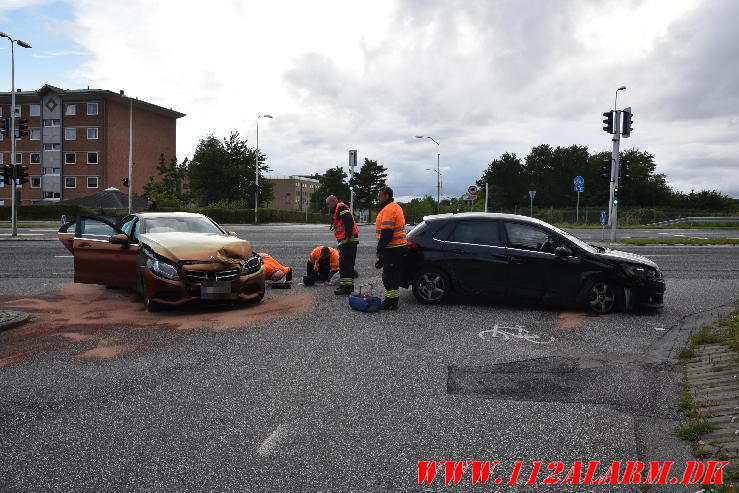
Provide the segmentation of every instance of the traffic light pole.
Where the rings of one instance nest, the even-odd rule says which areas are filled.
[[[16,163],[16,149],[15,126],[15,98],[14,75],[14,43],[11,39],[11,108],[10,112],[11,124],[11,130],[10,134],[11,144],[11,162],[15,167]],[[17,236],[17,198],[15,173],[14,171],[11,189],[11,236]]]
[[[620,133],[621,128],[620,123],[621,111],[616,110],[614,116],[614,124],[612,162],[611,174],[610,195],[610,214],[609,216],[611,229],[610,238],[611,243],[616,240],[616,229],[618,221],[618,204],[616,203],[618,195],[619,167],[619,155]]]

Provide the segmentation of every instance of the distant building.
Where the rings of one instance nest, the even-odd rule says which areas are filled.
[[[168,160],[176,155],[176,121],[185,114],[136,99],[132,100],[124,94],[98,89],[65,90],[47,84],[35,91],[17,91],[15,115],[28,120],[29,134],[16,140],[15,162],[28,166],[29,182],[20,190],[21,204],[52,202],[95,194],[109,187],[116,187],[128,193],[128,188],[124,186],[124,179],[128,177],[129,143],[129,117],[132,104],[133,138],[133,193],[141,195],[149,177],[158,175],[156,168],[161,153]],[[0,91],[0,119],[11,117],[11,93]],[[11,140],[0,136],[0,164],[11,164]],[[10,205],[10,186],[0,187],[0,204]]]
[[[309,205],[313,194],[319,185],[319,180],[303,176],[293,175],[288,176],[267,176],[266,178],[274,185],[273,192],[274,197],[272,201],[267,204],[268,208],[288,210],[297,210],[304,211]]]

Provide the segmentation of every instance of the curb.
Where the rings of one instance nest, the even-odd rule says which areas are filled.
[[[28,321],[29,316],[28,313],[18,311],[0,310],[0,331],[10,329],[20,325]]]

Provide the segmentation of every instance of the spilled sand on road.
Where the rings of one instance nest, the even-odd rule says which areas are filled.
[[[558,329],[572,329],[577,327],[587,322],[592,316],[588,314],[583,312],[561,312],[558,316],[559,320],[555,328]]]
[[[151,313],[145,310],[142,303],[130,291],[109,289],[100,286],[77,284],[64,284],[56,296],[31,298],[12,297],[0,295],[0,308],[22,310],[32,315],[32,321],[22,326],[2,332],[4,343],[0,348],[0,368],[19,362],[38,352],[60,344],[87,344],[97,340],[97,346],[77,354],[81,358],[112,358],[127,354],[143,346],[129,343],[122,338],[111,338],[112,329],[187,330],[202,328],[218,331],[232,330],[307,311],[315,307],[314,294],[307,292],[268,299],[258,304],[236,308],[197,306],[187,306]]]

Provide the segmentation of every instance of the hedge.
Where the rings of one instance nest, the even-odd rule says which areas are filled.
[[[79,205],[71,204],[48,204],[46,205],[24,205],[18,207],[17,219],[21,221],[24,220],[42,220],[59,221],[62,215],[66,215],[70,219],[78,215],[95,215],[94,211],[88,208]],[[11,218],[11,206],[0,206],[0,220],[9,221]]]

